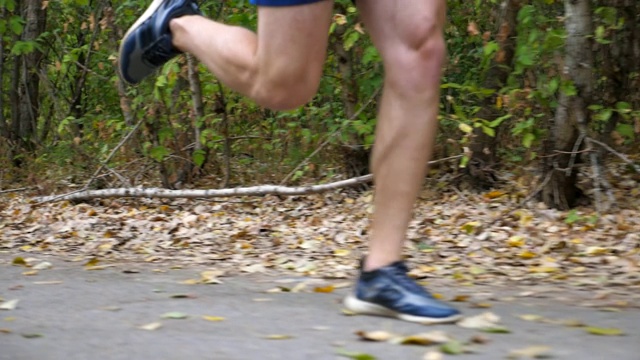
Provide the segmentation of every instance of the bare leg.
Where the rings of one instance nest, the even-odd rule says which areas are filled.
[[[401,259],[402,248],[415,201],[426,172],[426,165],[431,156],[437,127],[440,76],[445,53],[445,46],[442,33],[446,10],[445,0],[360,0],[358,4],[366,26],[382,56],[386,70],[383,96],[380,108],[372,164],[376,188],[375,207],[369,253],[364,267],[367,271],[382,267]]]
[[[227,86],[253,99],[260,105],[274,109],[288,109],[297,107],[307,102],[315,95],[320,79],[325,58],[333,1],[326,0],[306,5],[285,7],[259,7],[257,34],[243,28],[218,23],[200,16],[186,16],[174,19],[170,24],[174,45],[181,50],[193,54],[199,59]]]

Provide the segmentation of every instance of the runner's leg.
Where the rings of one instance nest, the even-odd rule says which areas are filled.
[[[259,6],[257,34],[240,27],[226,25],[200,16],[186,16],[173,19],[170,24],[174,46],[183,51],[192,53],[210,69],[225,85],[253,99],[260,105],[274,109],[289,109],[297,107],[309,101],[316,93],[322,72],[327,45],[329,28],[333,5],[332,0],[324,0],[315,3],[293,6]]]
[[[370,249],[365,265],[366,270],[375,269],[401,259],[402,248],[416,198],[425,176],[428,161],[431,156],[437,128],[437,117],[439,102],[439,88],[442,68],[446,50],[443,35],[446,7],[444,0],[359,0],[358,4],[364,23],[383,59],[385,70],[384,91],[379,113],[375,144],[372,158],[376,195]]]

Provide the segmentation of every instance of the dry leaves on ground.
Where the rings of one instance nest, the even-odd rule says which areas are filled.
[[[230,275],[278,270],[318,277],[344,279],[354,276],[360,258],[366,250],[373,197],[370,192],[358,194],[347,190],[328,193],[284,198],[268,196],[262,198],[232,199],[228,202],[197,200],[110,199],[78,204],[66,202],[37,205],[28,198],[13,194],[0,197],[0,249],[16,253],[15,264],[36,269],[48,266],[27,263],[24,259],[46,254],[66,256],[85,264],[87,269],[98,270],[114,262],[127,261],[199,265],[216,265],[216,269]],[[626,196],[630,189],[620,189],[621,210],[597,217],[587,208],[563,213],[534,204],[528,207],[517,207],[528,183],[484,194],[424,190],[417,205],[415,217],[410,226],[405,252],[412,267],[411,275],[419,279],[445,279],[468,285],[498,284],[513,280],[523,284],[546,284],[597,289],[616,288],[611,296],[639,294],[640,285],[640,218],[637,201]],[[194,283],[218,283],[220,274],[203,274],[201,279],[193,279]],[[332,292],[332,287],[312,287],[309,291]]]

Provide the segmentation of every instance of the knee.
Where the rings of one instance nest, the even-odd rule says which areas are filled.
[[[414,27],[414,31],[404,34],[388,53],[383,56],[385,63],[387,85],[392,87],[401,92],[409,94],[419,94],[431,91],[439,85],[446,54],[446,47],[441,26],[435,20],[426,18],[418,26]]]
[[[299,71],[289,71],[272,76],[264,77],[260,78],[255,87],[253,97],[259,105],[274,110],[289,110],[297,108],[311,101],[317,92],[321,76],[321,71],[316,73],[307,69]]]

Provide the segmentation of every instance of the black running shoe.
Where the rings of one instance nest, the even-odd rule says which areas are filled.
[[[132,84],[137,84],[164,64],[181,52],[172,45],[172,38],[169,27],[169,22],[175,18],[187,15],[202,15],[197,3],[193,0],[154,0],[144,13],[127,32],[122,41],[119,52],[119,69],[125,81]]]
[[[437,300],[423,288],[407,275],[408,269],[403,262],[399,261],[388,266],[369,272],[361,272],[355,288],[355,293],[348,295],[344,302],[345,307],[355,313],[386,316],[392,317],[407,321],[426,324],[449,323],[459,320],[461,316],[459,310]]]

